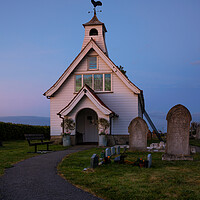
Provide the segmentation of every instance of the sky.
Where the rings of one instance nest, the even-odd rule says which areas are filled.
[[[145,104],[147,112],[151,114],[167,114],[170,108],[178,104],[182,104],[188,108],[191,113],[197,116],[200,122],[200,24],[200,0],[102,0],[103,6],[96,9],[103,11],[97,13],[99,20],[105,23],[107,29],[106,40],[109,56],[114,63],[118,66],[123,66],[126,71],[129,78],[134,84],[144,91]],[[44,116],[48,117],[50,114],[50,105],[49,100],[42,94],[53,85],[80,52],[84,36],[84,28],[82,24],[87,22],[94,16],[87,11],[92,11],[93,7],[90,0],[5,0],[0,0],[0,116]]]

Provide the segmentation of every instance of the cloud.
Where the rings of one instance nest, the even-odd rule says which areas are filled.
[[[200,65],[200,60],[196,60],[198,61],[191,62],[192,65]]]

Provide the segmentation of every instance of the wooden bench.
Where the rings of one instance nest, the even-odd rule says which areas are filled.
[[[50,151],[49,148],[49,144],[51,144],[54,142],[52,141],[46,141],[44,142],[45,139],[44,134],[25,134],[25,136],[24,134],[25,138],[28,142],[29,146],[35,146],[35,152],[33,153],[37,153],[37,146],[40,145],[47,145],[47,150],[44,151]],[[35,141],[37,140],[37,142],[32,142],[32,141],[36,140]],[[41,142],[38,142],[39,141]]]

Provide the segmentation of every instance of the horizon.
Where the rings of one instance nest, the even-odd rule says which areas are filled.
[[[199,25],[200,15],[200,1],[194,0],[189,2],[185,0],[178,0],[174,1],[170,0],[166,2],[157,0],[138,2],[134,1],[128,2],[130,3],[111,0],[108,2],[102,0],[103,6],[97,9],[104,11],[101,13],[97,13],[97,17],[104,23],[108,31],[106,34],[106,40],[109,56],[114,63],[118,66],[123,66],[130,80],[137,86],[144,91],[145,106],[147,111],[150,116],[154,113],[167,113],[174,105],[181,104],[188,108],[192,115],[200,113],[200,81],[199,77],[200,71],[200,29]],[[24,0],[18,1],[6,1],[2,2],[0,10],[0,16],[2,23],[2,31],[0,39],[0,64],[1,68],[0,81],[2,86],[1,91],[0,116],[4,117],[9,116],[27,116],[50,117],[50,111],[49,101],[42,94],[54,84],[78,54],[80,52],[84,36],[84,29],[81,24],[88,22],[92,18],[93,14],[86,13],[92,10],[92,5],[89,0],[85,1],[78,0],[75,2],[60,0],[58,3],[54,0],[43,0],[39,2],[28,2]],[[83,5],[77,7],[79,3]]]

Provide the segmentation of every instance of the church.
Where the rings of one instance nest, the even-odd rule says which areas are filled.
[[[105,24],[97,18],[96,10],[94,8],[94,16],[90,21],[84,24],[85,34],[81,50],[80,52],[70,65],[53,86],[43,94],[50,100],[50,115],[51,137],[52,139],[61,137],[61,133],[64,131],[61,126],[61,123],[66,116],[73,119],[76,125],[75,130],[72,131],[71,136],[72,144],[74,145],[78,143],[98,143],[98,131],[97,126],[93,122],[101,118],[107,119],[110,123],[110,126],[108,134],[108,139],[113,140],[119,144],[124,144],[128,143],[128,127],[132,119],[136,117],[143,117],[144,102],[143,91],[141,90],[125,76],[109,57],[108,54],[105,37],[107,30]]]

